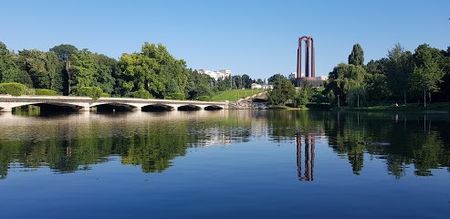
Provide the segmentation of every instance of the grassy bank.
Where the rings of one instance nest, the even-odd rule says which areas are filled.
[[[239,99],[251,96],[258,93],[262,92],[264,90],[256,89],[244,89],[246,90],[238,89],[235,89],[231,90],[221,91],[217,93],[209,98],[210,101],[235,101]]]
[[[378,106],[362,107],[358,108],[352,107],[341,107],[339,110],[336,106],[333,110],[355,111],[388,112],[416,112],[433,111],[446,112],[450,112],[450,102],[444,102],[442,103],[432,103],[430,104],[425,108],[421,105],[416,104],[412,103],[405,106],[398,106],[398,107],[390,105],[388,106]]]

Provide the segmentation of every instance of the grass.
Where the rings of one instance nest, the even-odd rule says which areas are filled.
[[[246,90],[238,89],[235,89],[231,90],[221,91],[210,97],[209,101],[235,101],[239,99],[251,96],[258,93],[263,92],[263,90],[259,89],[244,89]]]
[[[410,103],[406,106],[398,106],[398,107],[390,105],[388,106],[384,105],[380,106],[360,107],[361,108],[349,107],[344,107],[340,108],[343,110],[354,111],[373,111],[377,112],[390,111],[400,111],[413,112],[434,111],[443,111],[450,112],[450,102],[443,102],[439,103],[434,103],[428,104],[426,108],[425,108],[421,105],[416,104],[414,103]],[[336,109],[338,108],[333,108]]]

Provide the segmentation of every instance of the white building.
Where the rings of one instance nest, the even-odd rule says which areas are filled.
[[[215,79],[215,80],[222,79],[229,77],[230,77],[232,73],[231,70],[224,69],[226,70],[213,71],[205,69],[198,69],[197,71],[201,74],[205,74]]]
[[[260,89],[269,90],[273,89],[273,85],[263,84],[263,85],[255,83],[252,83],[251,85],[251,89]]]

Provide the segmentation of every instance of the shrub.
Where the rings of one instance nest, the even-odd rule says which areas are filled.
[[[136,98],[149,99],[153,97],[148,91],[144,89],[140,89],[140,90],[133,92],[130,93],[129,96],[130,97]]]
[[[9,94],[13,96],[20,96],[26,94],[27,90],[28,90],[27,86],[24,85],[20,83],[10,82],[6,83],[0,83],[0,94]]]
[[[47,89],[35,89],[34,91],[34,95],[49,96],[55,96],[59,95],[59,93],[53,90]]]
[[[82,87],[78,89],[77,88],[76,92],[75,92],[77,96],[87,96],[92,98],[93,99],[97,99],[101,97],[103,93],[102,89],[98,87]]]
[[[173,93],[169,95],[167,99],[178,100],[184,100],[185,98],[185,94],[180,92],[175,92],[177,93]]]

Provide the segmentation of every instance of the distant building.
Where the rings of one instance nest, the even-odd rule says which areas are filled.
[[[261,89],[268,90],[273,89],[273,85],[263,84],[252,83],[251,85],[251,89]]]
[[[231,76],[232,73],[231,70],[224,69],[226,70],[213,71],[205,69],[198,69],[197,71],[201,74],[205,74],[215,79],[216,80],[223,79]]]

